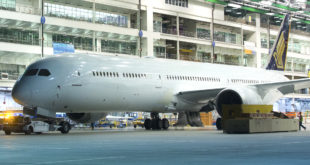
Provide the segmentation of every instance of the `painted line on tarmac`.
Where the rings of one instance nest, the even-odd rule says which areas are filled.
[[[84,159],[80,159],[64,160],[55,161],[45,162],[29,163],[30,164],[24,163],[26,164],[18,164],[21,165],[26,165],[41,164],[54,164],[63,163],[74,162],[89,161],[99,160],[110,159],[123,159],[127,157],[124,156],[113,156],[109,157],[95,158]]]
[[[56,150],[70,150],[72,148],[45,148],[43,149]]]
[[[298,144],[302,143],[302,144],[306,143],[310,143],[310,141],[297,141],[293,142],[287,142],[283,144]]]

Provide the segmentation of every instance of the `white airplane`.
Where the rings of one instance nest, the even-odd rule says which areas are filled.
[[[255,68],[173,60],[150,58],[140,58],[128,56],[124,57],[118,56],[105,56],[82,54],[68,54],[51,57],[35,62],[28,67],[23,75],[16,83],[12,91],[12,95],[15,101],[24,106],[24,112],[29,114],[33,113],[41,116],[54,117],[56,112],[65,112],[73,120],[80,122],[92,122],[106,116],[107,112],[135,112],[140,111],[151,112],[151,119],[145,120],[145,129],[167,129],[169,125],[168,119],[160,119],[158,113],[168,113],[185,112],[188,123],[193,126],[200,125],[199,111],[210,111],[215,109],[222,115],[222,104],[266,104],[271,105],[285,94],[291,93],[299,89],[310,87],[310,78],[290,81],[282,74],[275,70],[284,70],[286,60],[287,44],[290,27],[290,16],[286,15],[282,23],[276,43],[274,44],[267,70]],[[68,123],[63,123],[63,132],[67,132]]]

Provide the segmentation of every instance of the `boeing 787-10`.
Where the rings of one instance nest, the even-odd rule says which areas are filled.
[[[15,101],[24,106],[24,112],[54,118],[56,112],[65,112],[73,120],[80,122],[93,122],[104,116],[109,112],[135,112],[140,111],[151,112],[151,119],[145,119],[145,129],[168,129],[169,123],[167,119],[161,119],[157,113],[170,113],[185,112],[188,123],[193,126],[200,125],[199,111],[210,111],[216,109],[221,116],[223,104],[262,104],[271,105],[285,94],[291,93],[299,89],[310,87],[310,79],[289,80],[278,71],[285,69],[287,49],[290,27],[290,15],[285,15],[276,41],[270,54],[270,60],[265,69],[215,64],[151,58],[146,58],[80,54],[67,54],[45,58],[29,65],[22,77],[16,83],[12,91],[12,95]],[[63,122],[63,134],[68,132],[68,123]]]

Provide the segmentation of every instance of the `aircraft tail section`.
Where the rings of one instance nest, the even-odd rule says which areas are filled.
[[[287,55],[288,43],[290,28],[290,15],[288,14],[286,14],[281,25],[281,27],[276,40],[269,55],[270,59],[268,64],[266,68],[268,70],[276,70],[283,71],[285,70],[286,60]]]

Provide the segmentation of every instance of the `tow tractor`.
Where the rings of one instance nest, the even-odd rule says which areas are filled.
[[[67,122],[60,122],[60,124],[58,125],[51,123],[53,122],[47,121],[37,121],[31,120],[31,118],[30,117],[18,116],[11,116],[9,117],[4,119],[3,127],[3,131],[4,131],[6,135],[10,135],[12,132],[17,133],[24,133],[27,135],[31,134],[32,133],[40,134],[44,132],[52,131],[56,131],[57,130],[64,134],[68,133],[70,131],[71,127]]]
[[[137,119],[133,121],[134,128],[137,128],[135,127],[139,126],[143,128],[144,128],[144,119],[140,118]]]

